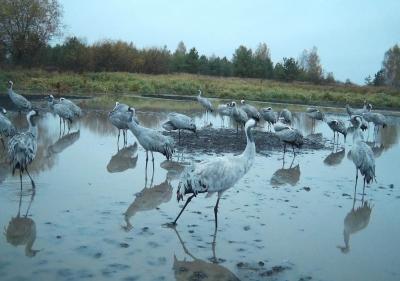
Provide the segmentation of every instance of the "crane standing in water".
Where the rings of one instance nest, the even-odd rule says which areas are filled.
[[[221,117],[222,121],[222,127],[224,127],[225,120],[225,116],[226,116],[230,117],[232,114],[232,106],[231,108],[230,103],[226,103],[228,104],[219,104],[217,108],[217,111]]]
[[[267,122],[268,122],[268,126],[269,132],[271,129],[271,125],[274,125],[277,121],[277,113],[273,111],[274,110],[270,107],[266,108],[262,108],[260,109],[260,113],[263,119]]]
[[[333,140],[335,145],[335,138],[337,134],[337,141],[339,144],[339,133],[341,133],[343,135],[344,139],[344,141],[346,141],[347,131],[347,129],[344,122],[342,120],[336,119],[330,119],[326,121],[328,125],[334,133],[334,138]]]
[[[283,122],[287,124],[292,124],[292,122],[293,120],[291,111],[287,110],[289,109],[284,108],[281,112],[279,117],[282,118],[283,118]]]
[[[22,173],[26,171],[31,181],[32,188],[35,188],[35,184],[32,178],[29,173],[28,169],[28,165],[33,161],[36,155],[37,149],[37,145],[38,129],[35,122],[34,117],[38,116],[38,112],[32,109],[27,115],[27,120],[29,125],[29,129],[27,131],[18,133],[13,136],[8,142],[8,155],[12,169],[12,174],[14,174],[16,169],[18,169],[20,173],[21,189],[22,191]]]
[[[27,111],[32,109],[31,101],[30,103],[26,98],[21,95],[18,94],[13,91],[13,83],[12,81],[8,81],[8,88],[7,92],[11,100],[16,107],[19,113],[21,113],[21,111]]]
[[[351,156],[352,160],[355,165],[356,169],[356,177],[355,190],[357,186],[358,174],[358,170],[364,178],[364,184],[363,188],[365,189],[365,183],[369,184],[373,180],[375,179],[375,161],[374,156],[372,150],[363,140],[362,134],[360,128],[362,121],[361,116],[355,114],[351,120],[355,128],[353,135],[353,146],[351,150]]]
[[[306,109],[306,115],[312,119],[312,131],[316,130],[315,129],[315,126],[316,120],[324,121],[324,113],[317,108],[315,107],[310,107]]]
[[[131,119],[128,126],[131,131],[135,136],[140,145],[146,150],[146,166],[147,168],[148,156],[148,151],[150,151],[152,155],[153,167],[154,170],[154,157],[153,152],[158,152],[162,154],[169,160],[171,159],[174,152],[174,142],[171,137],[165,136],[161,133],[153,129],[148,128],[141,126],[134,121],[133,116],[133,112],[131,112]]]
[[[202,91],[200,90],[198,90],[198,93],[197,100],[205,110],[206,112],[206,118],[208,121],[208,112],[213,112],[214,110],[213,106],[210,100],[206,98],[201,96],[202,95]]]
[[[178,130],[178,136],[180,142],[181,129],[182,130],[187,130],[191,131],[197,135],[196,126],[194,120],[188,116],[179,113],[173,112],[172,112],[168,114],[168,121],[167,121],[161,125],[166,131]]]
[[[12,137],[16,132],[15,126],[12,123],[6,116],[7,111],[4,108],[0,107],[0,137],[3,147],[4,150],[5,146],[3,138],[3,137],[8,138],[8,137]]]
[[[119,144],[120,133],[122,129],[123,135],[123,141],[124,147],[127,143],[127,130],[129,129],[128,124],[129,123],[131,119],[138,124],[139,123],[136,117],[135,113],[135,109],[124,104],[120,104],[116,101],[116,105],[114,108],[110,113],[109,111],[108,117],[109,121],[118,129],[118,133],[117,142]]]
[[[245,149],[240,155],[234,156],[227,156],[219,157],[193,165],[186,170],[180,181],[177,193],[177,201],[183,200],[183,196],[187,194],[192,194],[187,200],[184,206],[172,224],[175,225],[177,221],[190,201],[199,193],[211,193],[218,192],[218,198],[214,208],[215,222],[215,226],[217,229],[217,217],[219,201],[224,191],[234,186],[248,171],[252,165],[256,154],[254,139],[251,130],[256,126],[256,122],[254,119],[250,119],[246,122],[245,129],[247,144]]]
[[[249,118],[252,118],[256,120],[256,121],[260,121],[261,117],[260,113],[258,111],[255,107],[251,105],[246,103],[245,100],[241,100],[241,107],[246,113]]]
[[[235,121],[237,126],[237,132],[235,133],[238,133],[239,124],[241,126],[244,126],[249,119],[248,115],[246,113],[243,109],[237,106],[235,101],[232,101],[231,105],[232,109],[232,117]]]

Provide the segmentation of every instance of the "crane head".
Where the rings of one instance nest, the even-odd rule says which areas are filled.
[[[45,99],[46,100],[50,102],[52,102],[54,100],[54,96],[50,94],[51,95],[46,96]]]
[[[10,80],[9,79],[8,84],[9,88],[12,88],[13,84],[14,83]]]
[[[8,113],[7,112],[5,108],[1,107],[0,108],[1,108],[1,112],[4,114]]]
[[[236,106],[236,102],[234,101],[232,101],[231,104],[232,107],[235,107]]]
[[[239,102],[241,102],[241,104],[245,104],[245,100],[243,99]]]
[[[354,115],[350,120],[354,127],[360,127],[360,126],[362,123],[362,117],[359,115]]]

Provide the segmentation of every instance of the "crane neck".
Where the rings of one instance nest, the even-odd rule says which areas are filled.
[[[8,87],[7,90],[8,95],[11,96],[14,94],[13,90],[13,86],[12,85]]]
[[[31,115],[28,115],[27,118],[27,122],[28,120],[29,127],[28,131],[34,135],[36,137],[37,137],[38,131],[36,123],[33,119]]]
[[[132,119],[128,124],[129,129],[130,129],[135,136],[139,135],[140,133],[140,129],[138,124]]]
[[[255,144],[253,134],[251,131],[251,128],[253,127],[247,127],[246,125],[245,131],[247,142],[246,147],[242,154],[244,157],[252,161],[255,157],[256,150],[255,148]]]
[[[362,141],[363,140],[363,136],[359,125],[355,130],[353,134],[353,143],[355,143],[359,141]]]

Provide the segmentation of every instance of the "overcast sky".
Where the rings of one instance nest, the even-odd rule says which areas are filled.
[[[332,71],[337,79],[344,80],[348,78],[357,83],[363,83],[365,77],[369,74],[373,75],[380,68],[385,51],[400,41],[400,0],[377,1],[373,0],[334,0],[276,1],[206,0],[202,1],[176,0],[112,0],[60,0],[64,11],[65,36],[77,36],[85,39],[89,44],[102,39],[120,39],[134,43],[138,47],[166,46],[174,51],[179,41],[183,41],[188,49],[195,46],[200,54],[232,57],[234,51],[240,44],[250,47],[254,50],[259,42],[266,42],[270,49],[273,62],[278,62],[284,57],[298,57],[302,50],[317,47],[325,71]]]

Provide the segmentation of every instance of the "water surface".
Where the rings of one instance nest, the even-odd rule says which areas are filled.
[[[185,165],[216,156],[212,154],[187,153],[185,149],[179,149],[172,162],[166,162],[161,154],[155,155],[154,174],[151,163],[145,171],[145,153],[130,132],[127,147],[117,146],[117,132],[107,120],[107,113],[100,111],[89,111],[74,128],[60,139],[58,119],[48,113],[42,116],[39,122],[39,147],[37,157],[30,167],[37,187],[34,195],[31,189],[29,179],[24,177],[22,195],[19,188],[19,177],[11,175],[5,160],[4,151],[0,153],[0,227],[5,230],[0,242],[0,274],[2,280],[78,280],[82,279],[103,280],[197,280],[270,280],[324,280],[400,280],[400,259],[399,248],[400,226],[398,217],[400,198],[400,178],[398,173],[400,118],[390,117],[390,124],[374,138],[371,130],[365,134],[375,153],[377,181],[366,188],[363,203],[361,180],[358,186],[354,208],[353,199],[355,168],[347,156],[352,144],[351,135],[344,144],[341,136],[339,146],[317,151],[305,150],[293,160],[291,152],[282,161],[282,151],[276,150],[257,155],[253,167],[235,187],[225,192],[219,206],[219,229],[214,237],[213,207],[216,201],[216,195],[209,198],[200,195],[192,201],[178,223],[176,230],[164,227],[165,223],[173,220],[183,205],[176,202],[176,190],[180,173]],[[143,125],[158,129],[167,116],[165,112],[138,109],[138,116]],[[188,112],[200,127],[210,123],[217,129],[222,125],[220,117],[211,115],[205,121],[205,116],[198,108]],[[294,125],[306,134],[312,133],[311,122],[304,114],[296,113]],[[333,135],[326,123],[317,122],[316,131],[331,141]],[[12,114],[13,122],[20,128],[26,126],[25,118]],[[169,102],[169,110],[182,107],[182,102]],[[332,115],[347,120],[347,116],[335,111]],[[235,126],[226,120],[225,126]]]

